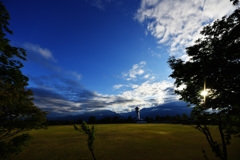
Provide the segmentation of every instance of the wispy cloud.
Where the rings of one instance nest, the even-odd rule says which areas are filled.
[[[75,71],[67,71],[66,73],[73,76],[77,78],[77,80],[81,80],[82,75],[79,73]]]
[[[102,11],[104,11],[107,5],[113,2],[115,0],[84,0],[89,3],[93,6],[97,8]]]
[[[57,61],[53,56],[50,50],[49,49],[40,47],[40,45],[33,44],[29,43],[24,43],[23,45],[26,50],[34,52],[40,55],[44,58],[51,61],[55,62]]]
[[[49,71],[51,71],[55,73],[56,75],[56,73],[60,74],[59,73],[69,76],[71,76],[77,79],[77,80],[81,80],[82,75],[76,71],[70,71],[65,69],[61,67],[57,64],[57,60],[54,57],[52,53],[48,48],[44,48],[39,45],[30,43],[24,43],[23,46],[27,51],[28,57],[30,60],[35,62],[42,67],[46,68]]]
[[[160,53],[156,53],[153,49],[149,48],[148,49],[149,53],[153,56],[155,56],[159,58],[161,58],[161,54]]]
[[[178,56],[182,56],[184,49],[188,46],[192,44],[196,39],[200,37],[199,32],[204,25],[210,23],[214,20],[223,16],[230,13],[233,9],[232,4],[228,1],[210,0],[212,1],[194,0],[183,0],[179,1],[169,0],[141,0],[141,6],[136,13],[135,17],[140,23],[147,22],[147,31],[152,35],[158,39],[158,43],[168,45],[170,46],[170,54],[173,55],[181,54]]]

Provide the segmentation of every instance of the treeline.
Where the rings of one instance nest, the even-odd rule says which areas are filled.
[[[193,120],[184,113],[180,116],[178,113],[176,116],[168,116],[170,115],[164,116],[156,116],[155,118],[151,117],[144,117],[146,118],[142,119],[148,123],[164,123],[183,124],[189,124],[193,122]],[[88,124],[108,124],[127,123],[136,123],[136,117],[128,116],[130,117],[126,118],[125,119],[118,116],[110,117],[110,116],[102,118],[103,119],[98,119],[94,116],[91,116],[87,121]],[[77,124],[81,124],[83,120],[81,119],[77,119],[79,120],[48,120],[48,125],[68,125]]]

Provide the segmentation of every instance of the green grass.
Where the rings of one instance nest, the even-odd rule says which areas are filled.
[[[96,133],[95,152],[97,160],[174,160],[200,160],[204,159],[202,152],[203,147],[206,150],[210,160],[216,159],[214,155],[211,151],[203,134],[197,130],[190,126],[184,125],[160,124],[105,124],[103,125],[95,125],[97,130]],[[10,158],[12,160],[91,160],[92,158],[87,146],[86,137],[87,136],[74,130],[73,126],[51,126],[46,130],[34,130],[30,132],[34,137],[30,147],[25,148],[24,152]],[[234,138],[228,149],[229,151],[229,160],[240,160],[240,138]],[[215,130],[214,126],[212,129]]]

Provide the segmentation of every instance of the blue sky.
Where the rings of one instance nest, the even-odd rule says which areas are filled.
[[[150,107],[169,102],[177,101],[179,97],[173,93],[174,87],[173,80],[168,77],[172,72],[166,61],[171,55],[187,60],[184,49],[200,37],[199,32],[203,26],[224,15],[231,13],[234,8],[228,0],[180,0],[176,1],[172,0],[61,0],[3,0],[3,4],[7,7],[11,17],[9,28],[13,31],[14,35],[8,35],[12,45],[22,47],[27,50],[28,60],[22,70],[29,78],[29,87],[34,91],[35,103],[38,107],[51,112],[70,114],[96,110],[107,109],[117,112],[128,112],[137,106],[141,108]]]

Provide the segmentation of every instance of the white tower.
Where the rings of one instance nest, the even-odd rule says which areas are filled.
[[[140,111],[139,107],[137,107],[135,108],[136,114],[137,121],[138,120],[140,120]]]

